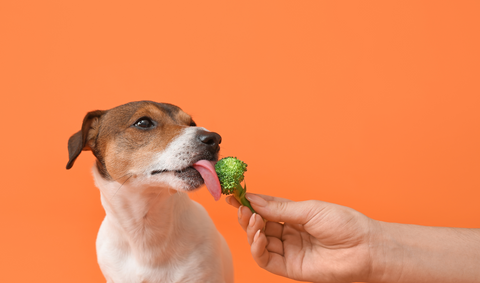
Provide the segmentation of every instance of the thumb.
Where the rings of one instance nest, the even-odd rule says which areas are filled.
[[[272,198],[267,199],[257,195],[248,193],[246,197],[250,202],[255,211],[267,220],[277,222],[286,222],[294,224],[305,224],[311,220],[311,219],[325,208],[325,204],[320,201],[316,201],[312,200],[299,202],[289,201],[279,201]]]

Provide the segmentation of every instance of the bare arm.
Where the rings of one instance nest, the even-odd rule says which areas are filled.
[[[371,282],[476,282],[480,282],[480,229],[433,227],[391,223],[375,221],[376,231],[372,235],[371,247],[373,259],[372,264]]]

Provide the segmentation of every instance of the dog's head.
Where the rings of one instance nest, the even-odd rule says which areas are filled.
[[[216,133],[197,127],[191,116],[182,111],[179,107],[169,104],[146,101],[138,101],[125,104],[106,111],[99,110],[90,112],[84,118],[81,130],[70,137],[68,143],[69,159],[66,169],[70,169],[81,152],[87,150],[91,151],[97,159],[96,165],[102,178],[113,181],[133,177],[138,183],[161,184],[179,190],[190,191],[201,186],[205,182],[199,172],[192,167],[199,160],[217,161],[220,147],[221,137]]]

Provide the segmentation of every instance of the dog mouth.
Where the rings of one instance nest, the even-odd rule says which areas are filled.
[[[198,179],[198,178],[202,179],[202,185],[203,183],[203,179],[200,174],[193,166],[193,162],[192,165],[191,165],[179,170],[155,170],[151,172],[151,175],[156,175],[164,173],[171,172],[177,177],[179,177],[184,180],[189,178]]]
[[[195,169],[191,166],[189,166],[185,168],[180,170],[153,170],[151,173],[151,175],[154,175],[169,172],[173,172],[179,174],[185,173],[186,172],[190,169]]]
[[[181,190],[189,192],[201,187],[205,183],[200,173],[192,166],[189,166],[185,168],[180,170],[155,170],[151,172],[151,175],[158,175],[164,173],[172,173],[176,178],[181,180],[183,183]]]
[[[150,173],[152,176],[157,175],[164,173],[172,173],[177,178],[183,181],[183,186],[181,189],[185,191],[192,191],[199,188],[206,183],[201,173],[197,170],[198,166],[197,163],[206,162],[213,164],[218,161],[218,157],[216,156],[200,156],[194,159],[189,165],[182,169],[178,170],[170,170],[166,169],[158,170],[154,170]]]
[[[197,171],[198,172],[194,167],[195,164],[201,160],[205,160],[216,163],[218,160],[218,154],[219,150],[218,149],[215,153],[207,152],[203,152],[197,153],[195,157],[191,158],[192,162],[191,160],[188,165],[181,169],[177,170],[162,169],[160,170],[154,170],[150,172],[151,175],[155,175],[164,173],[173,172],[176,176],[179,175],[189,175],[189,173],[193,171]]]

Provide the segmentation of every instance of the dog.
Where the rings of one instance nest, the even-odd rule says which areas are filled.
[[[197,126],[190,116],[178,107],[171,104],[148,101],[139,101],[125,104],[105,111],[98,110],[86,113],[80,131],[71,136],[68,142],[69,159],[67,169],[71,168],[81,151],[91,151],[96,158],[92,171],[95,184],[100,189],[101,202],[106,214],[99,230],[96,242],[97,257],[100,268],[108,283],[173,282],[233,282],[233,267],[231,254],[226,242],[203,207],[189,198],[187,194],[205,184],[216,200],[220,197],[219,184],[215,184],[213,164],[218,160],[221,138],[218,134]]]

